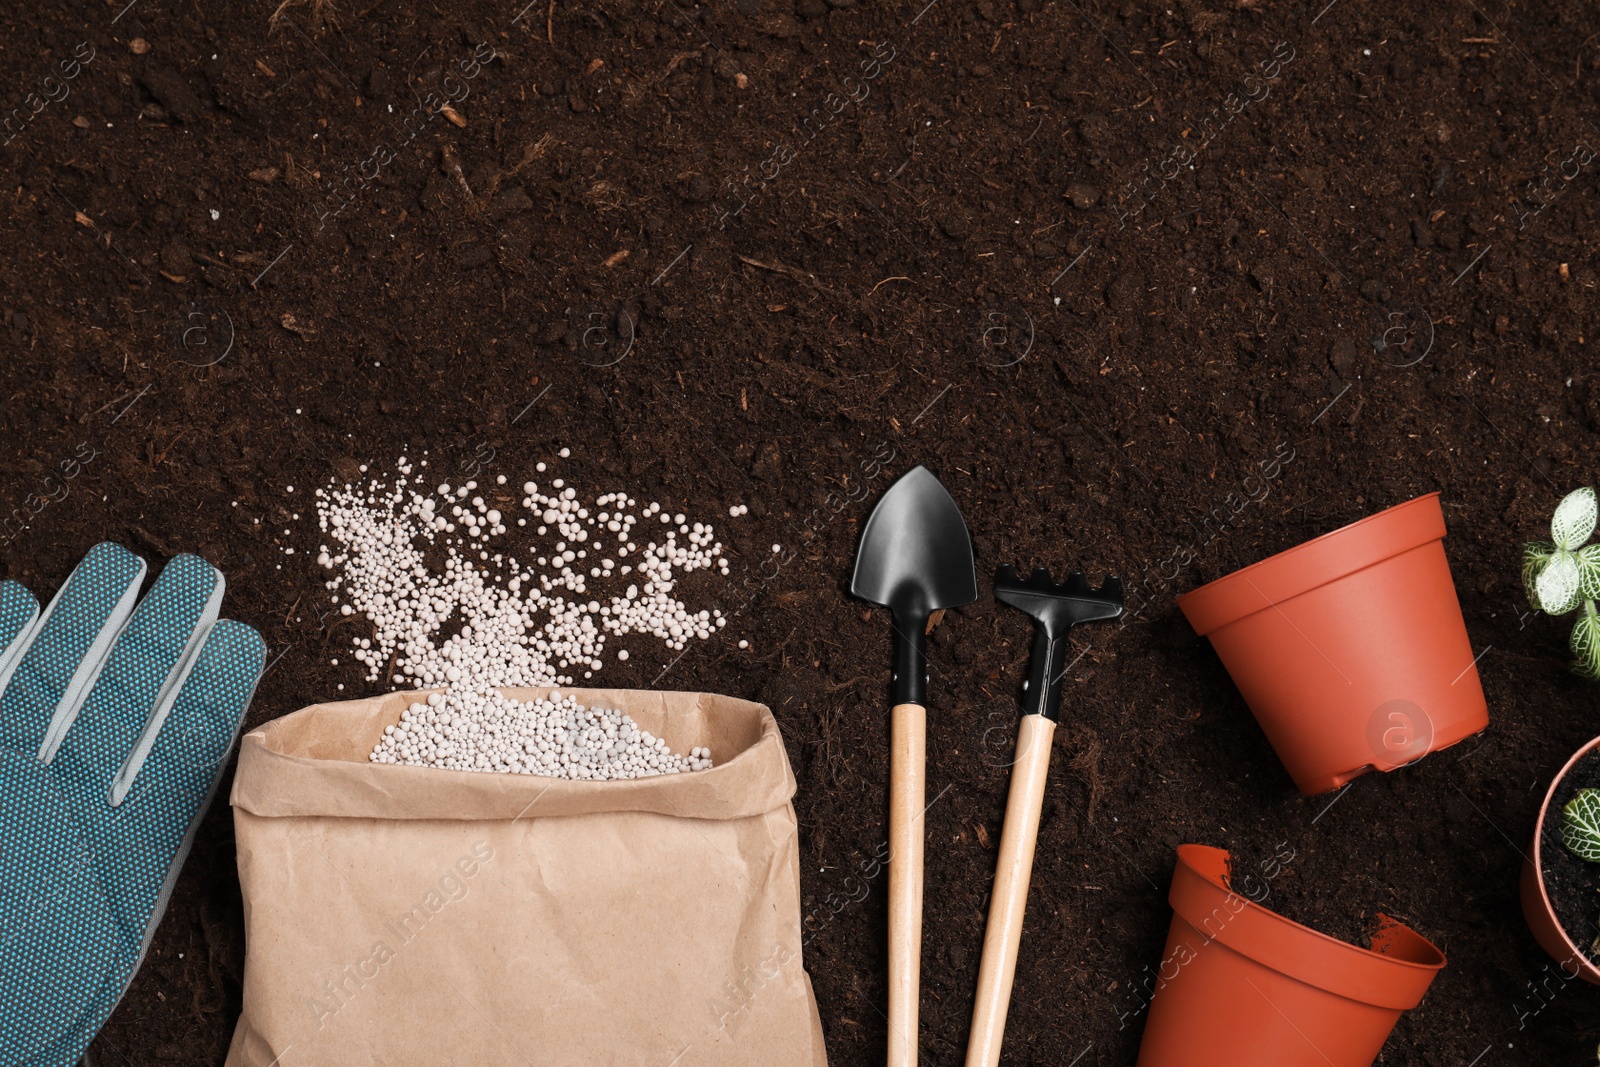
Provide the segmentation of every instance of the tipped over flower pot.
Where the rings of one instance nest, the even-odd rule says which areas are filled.
[[[1232,891],[1228,883],[1229,857],[1225,850],[1198,845],[1182,845],[1169,898],[1175,912],[1157,985],[1136,1067],[1371,1067],[1402,1012],[1417,1005],[1446,960],[1437,948],[1409,928],[1382,915],[1370,950],[1343,942],[1290,921]]]
[[[1525,859],[1521,877],[1521,898],[1525,917],[1537,941],[1557,962],[1565,979],[1579,978],[1600,986],[1600,969],[1591,955],[1581,951],[1571,929],[1594,918],[1586,914],[1573,915],[1570,923],[1562,921],[1548,883],[1552,865],[1570,864],[1561,850],[1560,816],[1562,803],[1582,782],[1568,782],[1581,763],[1592,776],[1596,774],[1593,757],[1600,758],[1600,738],[1596,738],[1578,750],[1554,778],[1544,799],[1534,831],[1533,846]],[[1600,938],[1595,938],[1593,951],[1600,954]],[[1592,922],[1587,933],[1593,938]],[[1569,888],[1566,896],[1577,895]]]
[[[1369,770],[1394,770],[1487,728],[1487,706],[1442,542],[1446,530],[1437,493],[1430,493],[1256,563],[1180,597],[1177,602],[1198,634],[1208,637],[1300,791],[1308,795],[1330,792]]]

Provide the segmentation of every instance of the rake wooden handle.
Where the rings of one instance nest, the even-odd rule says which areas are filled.
[[[889,837],[889,924],[888,1067],[915,1067],[918,1056],[918,1028],[923,887],[926,712],[922,706],[908,703],[894,706],[891,713],[891,747]]]
[[[1005,1024],[1011,996],[1046,783],[1055,723],[1044,715],[1030,714],[1021,718],[981,962],[966,1067],[995,1067],[999,1063]]]

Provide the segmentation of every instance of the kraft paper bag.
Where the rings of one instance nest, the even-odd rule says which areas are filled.
[[[764,705],[709,694],[563,689],[584,704],[619,707],[678,752],[708,745],[716,764],[712,770],[619,781],[585,781],[371,763],[367,753],[421,692],[315,705],[257,728],[243,739],[232,796],[248,943],[241,1015],[227,1059],[228,1067],[424,1065],[826,1067],[820,1020],[801,956],[795,782],[774,718]],[[505,695],[527,700],[549,689],[507,689]]]

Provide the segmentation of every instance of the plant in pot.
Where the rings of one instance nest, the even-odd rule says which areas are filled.
[[[1595,738],[1576,752],[1555,777],[1546,794],[1535,829],[1533,843],[1523,867],[1521,890],[1524,915],[1538,943],[1556,960],[1563,980],[1581,979],[1600,986],[1600,867],[1600,773],[1600,738]]]
[[[1535,938],[1557,962],[1564,977],[1600,984],[1600,899],[1593,864],[1600,862],[1600,737],[1580,748],[1554,777],[1543,803],[1520,881],[1523,911]],[[1521,574],[1531,605],[1553,616],[1579,612],[1569,639],[1575,674],[1600,679],[1600,544],[1590,544],[1600,513],[1600,500],[1592,486],[1569,493],[1556,507],[1551,522],[1551,541],[1525,544]]]
[[[1600,613],[1595,602],[1600,599],[1600,544],[1587,544],[1596,529],[1597,497],[1593,487],[1585,487],[1566,496],[1558,505],[1551,520],[1551,542],[1530,542],[1524,546],[1522,575],[1531,606],[1557,617],[1582,609],[1569,638],[1575,672],[1587,678],[1600,679]]]

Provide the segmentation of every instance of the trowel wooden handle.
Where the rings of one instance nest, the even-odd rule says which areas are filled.
[[[899,704],[892,709],[889,832],[889,924],[888,1067],[915,1067],[918,1056],[918,1027],[923,886],[926,711],[918,704]]]
[[[1021,720],[981,962],[966,1067],[995,1067],[999,1063],[1005,1024],[1011,996],[1047,776],[1055,723],[1043,715],[1030,713]]]

